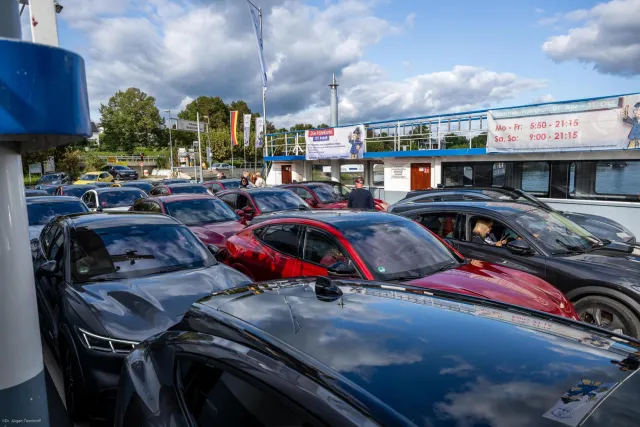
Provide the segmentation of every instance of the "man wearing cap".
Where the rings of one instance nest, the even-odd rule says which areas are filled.
[[[374,200],[372,195],[369,190],[363,188],[364,182],[363,177],[358,177],[354,180],[356,188],[349,194],[348,204],[348,208],[355,209],[372,210],[375,208],[374,204]]]

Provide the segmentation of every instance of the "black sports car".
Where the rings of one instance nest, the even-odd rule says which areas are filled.
[[[139,176],[138,172],[126,166],[118,165],[107,165],[102,168],[101,171],[109,172],[116,180],[137,180]]]
[[[135,344],[174,325],[194,302],[214,292],[246,284],[250,281],[241,273],[217,262],[213,254],[218,249],[205,247],[189,229],[172,218],[163,215],[127,213],[105,214],[72,215],[58,218],[44,228],[36,245],[32,245],[39,316],[42,335],[54,350],[62,369],[67,412],[76,420],[89,416],[96,418],[112,418],[118,379],[123,360]]]
[[[58,216],[89,212],[87,207],[78,197],[62,196],[43,196],[39,197],[29,197],[26,201],[29,224],[29,236],[30,240],[38,238],[43,228],[54,218]]]
[[[556,427],[566,425],[637,427],[640,409],[636,403],[640,387],[640,379],[634,375],[640,364],[640,343],[582,323],[487,300],[450,294],[431,293],[423,289],[368,282],[306,278],[262,283],[215,294],[195,304],[178,325],[138,346],[127,358],[121,376],[115,426],[240,426],[247,427],[260,426],[437,426],[441,427],[502,426]]]
[[[606,217],[583,213],[558,211],[525,191],[506,187],[443,187],[445,188],[410,191],[402,200],[391,206],[388,211],[398,213],[411,209],[412,204],[439,201],[483,200],[508,201],[513,201],[521,203],[528,203],[551,212],[556,212],[569,219],[587,230],[600,239],[625,243],[631,245],[636,245],[636,238],[632,232],[621,224]]]
[[[633,256],[629,251],[629,245],[615,242],[602,241],[560,214],[522,203],[469,201],[465,202],[438,202],[414,204],[412,210],[404,210],[400,215],[413,219],[443,238],[466,257],[489,262],[520,270],[539,276],[560,290],[572,301],[579,316],[586,322],[596,324],[610,330],[640,338],[640,257]]]

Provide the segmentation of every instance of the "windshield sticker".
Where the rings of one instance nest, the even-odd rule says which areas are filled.
[[[583,379],[572,387],[558,400],[554,406],[543,415],[544,418],[550,419],[569,426],[578,426],[587,417],[597,404],[601,401],[617,386],[618,382],[608,383],[586,379]]]
[[[383,273],[387,272],[386,271],[386,268],[382,266],[380,266],[377,268],[378,272]]]

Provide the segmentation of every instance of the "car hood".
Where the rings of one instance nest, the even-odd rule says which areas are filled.
[[[222,264],[217,264],[210,267],[188,271],[182,271],[125,280],[94,283],[80,286],[77,293],[89,307],[110,337],[133,341],[141,341],[157,333],[164,331],[181,320],[183,315],[194,302],[217,291],[248,284],[250,280],[241,273]]]
[[[598,238],[612,241],[623,242],[627,242],[636,237],[630,231],[619,223],[608,218],[600,216],[582,213],[568,212],[562,212],[562,215],[589,231]]]
[[[428,276],[408,282],[412,285],[481,297],[537,310],[575,319],[577,316],[571,305],[561,292],[548,283],[530,274],[493,264],[474,260],[469,263],[450,270]]]
[[[348,201],[339,201],[335,202],[331,202],[323,203],[319,206],[323,209],[346,209],[348,205]]]
[[[619,276],[632,277],[640,281],[640,256],[636,256],[631,254],[604,249],[600,249],[589,253],[566,256],[561,257],[566,261],[571,262],[579,265],[580,269],[592,275],[599,272],[609,278],[613,278]]]
[[[206,244],[213,244],[221,248],[225,246],[227,239],[247,227],[238,221],[229,221],[227,222],[216,223],[199,226],[189,226],[190,230],[194,232],[199,239]]]
[[[29,233],[29,239],[31,240],[39,238],[41,232],[44,227],[44,225],[31,225],[28,227]]]
[[[105,212],[120,212],[129,211],[131,207],[132,206],[123,206],[125,207],[121,207],[103,208],[102,211]]]

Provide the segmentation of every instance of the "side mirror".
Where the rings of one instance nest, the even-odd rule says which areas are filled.
[[[506,244],[506,248],[513,253],[519,255],[529,255],[533,253],[533,251],[529,244],[523,240],[514,240]]]
[[[343,292],[341,290],[334,282],[329,279],[325,277],[317,277],[315,284],[315,291],[317,299],[324,302],[332,302],[337,300],[343,296]]]
[[[52,261],[48,261],[40,266],[36,272],[38,276],[52,277],[57,275],[59,270],[59,267],[57,261],[53,260]]]
[[[345,262],[338,262],[326,268],[330,276],[338,276],[342,277],[347,276],[352,276],[356,275],[356,271],[354,267],[350,264]]]
[[[298,206],[298,210],[305,211],[303,210],[308,210],[309,208],[310,207],[301,204],[301,205]]]
[[[216,256],[220,253],[220,249],[216,246],[212,244],[208,244],[207,247],[207,248],[212,255]]]
[[[87,201],[86,206],[91,209],[95,209],[96,208],[96,204],[92,202],[88,202]]]

